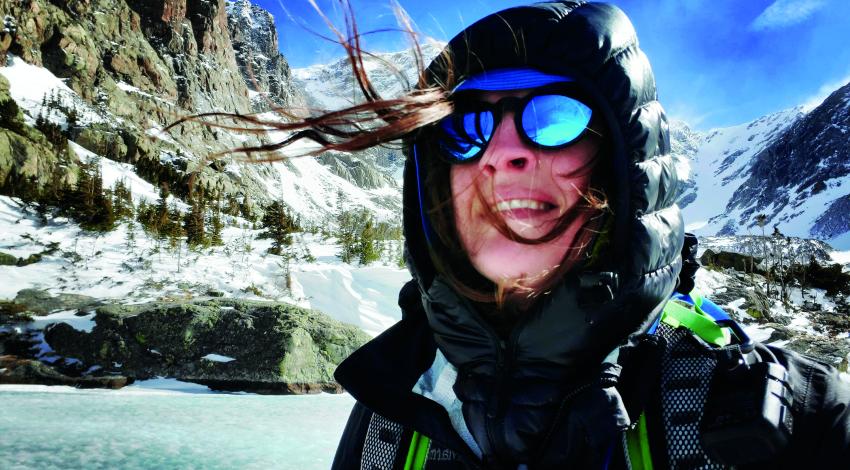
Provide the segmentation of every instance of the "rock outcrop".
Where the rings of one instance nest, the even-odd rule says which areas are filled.
[[[48,140],[42,132],[26,124],[23,114],[10,94],[8,80],[0,73],[0,150],[0,188],[6,182],[11,183],[30,180],[42,185],[51,177],[57,177],[69,183],[75,182],[78,169],[76,163],[77,158],[72,149],[66,146],[59,148]]]
[[[370,338],[365,333],[355,327],[337,322],[319,312],[303,309],[287,304],[218,299],[185,303],[155,303],[137,306],[107,306],[99,308],[94,319],[96,324],[91,333],[79,331],[64,323],[53,324],[45,330],[45,340],[57,354],[78,359],[88,366],[99,365],[106,371],[141,379],[164,376],[205,384],[215,389],[252,391],[259,393],[282,393],[341,392],[340,386],[333,380],[332,372],[344,358]]]
[[[0,355],[0,384],[27,384],[50,385],[62,385],[80,388],[101,388],[118,389],[133,383],[134,379],[122,376],[96,376],[88,375],[77,377],[66,375],[45,364],[35,360],[22,358],[11,355]]]
[[[56,295],[52,295],[46,291],[38,289],[23,289],[17,293],[13,303],[22,306],[28,311],[38,315],[43,315],[60,310],[79,310],[100,305],[100,301],[92,297],[78,294],[66,293],[60,293]]]
[[[292,82],[290,66],[279,50],[279,40],[273,17],[269,12],[246,0],[237,0],[226,4],[228,26],[237,64],[252,97],[252,105],[255,111],[259,112],[278,107],[288,108],[305,106],[303,94]]]

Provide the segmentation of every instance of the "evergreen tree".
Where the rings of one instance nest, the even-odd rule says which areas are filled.
[[[68,110],[66,114],[66,137],[70,136],[72,129],[78,125],[78,118],[79,120],[78,114],[76,108],[72,105]]]
[[[179,247],[182,237],[185,236],[185,232],[179,221],[182,219],[181,213],[177,205],[176,201],[173,200],[167,212],[167,221],[164,230],[164,235],[168,238],[170,247],[173,249]]]
[[[155,234],[161,237],[166,237],[170,229],[171,221],[167,200],[169,195],[168,186],[164,185],[160,189],[159,197],[154,212],[154,218],[152,221],[152,227]]]
[[[190,211],[184,217],[183,227],[187,238],[187,244],[191,247],[208,246],[209,244],[205,231],[204,217],[205,213],[205,204],[200,193],[196,193],[189,202],[191,202]]]
[[[261,233],[260,238],[267,238],[272,240],[272,245],[268,252],[273,254],[282,255],[284,248],[292,245],[292,238],[291,234],[300,230],[299,222],[287,209],[284,203],[276,201],[267,208],[262,220],[262,226],[265,230]]]
[[[132,199],[132,194],[130,190],[123,179],[116,182],[114,190],[113,205],[116,218],[121,219],[132,219],[134,215],[134,207]]]
[[[364,210],[365,221],[362,228],[359,233],[359,238],[356,245],[356,251],[360,265],[367,265],[372,262],[376,261],[380,258],[380,254],[375,242],[376,240],[376,233],[373,219]]]
[[[223,245],[222,234],[223,228],[223,224],[221,216],[221,205],[219,200],[216,200],[212,212],[210,219],[210,235],[209,240],[211,245],[215,246],[219,246]]]
[[[126,245],[128,250],[134,250],[137,244],[136,241],[136,229],[135,224],[131,219],[127,225],[127,234]],[[140,205],[141,208],[141,202]]]
[[[349,211],[342,211],[338,217],[338,224],[339,228],[337,238],[340,249],[339,258],[346,263],[351,263],[354,259],[356,255],[357,225],[357,220],[355,214]]]

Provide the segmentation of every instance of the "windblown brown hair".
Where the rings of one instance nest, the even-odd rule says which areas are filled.
[[[352,7],[347,0],[338,0],[343,9],[346,34],[339,31],[314,2],[310,0],[346,52],[353,75],[365,101],[340,110],[325,110],[313,116],[301,117],[292,110],[274,106],[273,110],[285,117],[285,121],[264,119],[257,115],[220,112],[202,113],[182,118],[167,126],[166,131],[186,122],[198,122],[211,127],[260,134],[272,131],[289,131],[291,135],[280,142],[232,149],[215,155],[239,153],[249,155],[252,162],[273,162],[293,157],[275,152],[303,139],[311,140],[320,146],[297,156],[317,155],[331,150],[352,152],[395,143],[403,138],[419,147],[423,187],[428,189],[422,202],[432,228],[438,237],[429,248],[430,257],[436,270],[458,293],[480,306],[483,312],[523,311],[544,294],[565,274],[581,262],[604,225],[605,213],[610,212],[606,194],[608,169],[607,146],[603,143],[589,190],[575,207],[563,214],[554,228],[542,237],[534,239],[525,238],[510,229],[501,215],[488,208],[487,218],[505,236],[518,242],[533,245],[549,242],[562,234],[581,213],[594,214],[576,236],[574,249],[569,249],[561,263],[542,275],[546,278],[541,287],[532,289],[520,283],[496,284],[485,278],[474,269],[460,241],[454,221],[449,173],[450,165],[435,155],[438,151],[428,137],[432,125],[453,112],[451,93],[456,79],[450,50],[446,48],[436,60],[443,61],[444,77],[427,76],[418,37],[408,16],[398,4],[394,4],[394,11],[403,32],[410,38],[418,73],[416,87],[395,98],[384,99],[371,82],[364,65],[364,57],[379,58],[363,50]],[[243,126],[220,124],[219,117],[239,121]],[[383,64],[401,78],[403,74],[385,60]],[[474,190],[479,198],[484,198],[477,184]]]

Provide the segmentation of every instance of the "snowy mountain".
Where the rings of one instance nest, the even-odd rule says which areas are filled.
[[[363,95],[353,77],[350,64],[347,58],[342,58],[327,64],[320,64],[292,70],[292,75],[297,86],[304,90],[309,108],[316,110],[330,110],[341,109],[363,101]],[[366,55],[364,59],[365,69],[371,81],[383,98],[395,97],[416,85],[418,74],[417,66],[413,49],[403,51]],[[374,165],[380,173],[390,175],[400,187],[402,179],[404,159],[399,150],[378,147],[358,153],[359,159],[369,165]],[[421,53],[425,65],[443,49],[444,43],[430,42],[421,46]],[[338,158],[336,163],[325,161],[325,163],[338,165],[346,163]]]
[[[18,291],[31,287],[53,294],[72,292],[107,300],[137,302],[197,297],[216,291],[226,296],[283,300],[321,310],[376,335],[398,319],[397,290],[410,276],[398,266],[401,242],[389,239],[377,244],[384,261],[361,267],[339,261],[337,240],[332,237],[340,210],[364,209],[378,220],[399,225],[401,193],[391,175],[353,155],[340,153],[259,164],[226,152],[233,148],[283,140],[283,132],[250,133],[189,123],[164,133],[162,128],[179,118],[206,111],[250,112],[260,96],[284,98],[297,87],[288,79],[270,15],[247,2],[102,0],[75,2],[0,0],[4,21],[0,28],[0,197],[0,250],[13,264],[0,266],[0,300],[13,301]],[[179,223],[191,210],[192,194],[206,194],[210,204],[229,206],[234,210],[223,215],[222,245],[188,251],[185,238],[171,245],[141,228],[137,220],[120,219],[111,232],[86,232],[75,220],[47,211],[30,192],[27,200],[21,199],[25,187],[45,188],[54,179],[71,187],[79,181],[83,165],[96,164],[104,190],[113,191],[121,182],[136,208],[155,205],[163,188],[169,188],[164,202]],[[271,202],[281,200],[306,229],[322,233],[296,235],[296,260],[266,253],[270,241],[259,239],[258,220]],[[246,65],[267,73],[254,82],[243,75]],[[24,266],[14,265],[17,257],[40,260]],[[280,119],[267,112],[258,116],[269,120]]]
[[[314,158],[294,158],[268,164],[246,163],[244,155],[229,153],[234,148],[274,142],[287,138],[283,132],[240,132],[216,126],[242,126],[246,123],[227,119],[211,119],[212,126],[184,124],[164,133],[162,129],[179,118],[201,112],[218,111],[244,113],[278,104],[298,106],[304,98],[290,77],[287,62],[279,53],[273,19],[269,13],[246,1],[181,2],[169,0],[155,4],[130,0],[75,3],[74,12],[46,0],[37,0],[28,7],[18,2],[0,1],[5,17],[0,52],[6,58],[0,73],[9,83],[7,92],[21,112],[22,125],[33,127],[40,115],[72,142],[111,161],[133,164],[136,173],[155,187],[166,186],[178,200],[189,197],[189,182],[211,197],[238,201],[245,211],[258,218],[272,201],[281,200],[307,224],[333,226],[340,204],[366,209],[380,220],[393,220],[400,211],[400,192],[391,174],[354,155],[337,154]],[[50,175],[59,172],[65,181],[74,183],[80,155],[53,151],[37,129],[16,133],[13,125],[1,122],[0,131],[11,140],[12,158],[0,158],[0,186],[32,178],[42,187]],[[49,41],[60,41],[63,47],[56,51],[47,46]],[[269,113],[258,116],[273,121],[281,118]]]
[[[673,149],[688,161],[689,180],[679,201],[689,230],[701,235],[761,234],[755,215],[764,214],[768,234],[775,228],[785,235],[821,239],[840,249],[850,248],[850,151],[847,134],[850,125],[850,83],[836,91],[818,107],[806,113],[799,107],[772,114],[742,125],[712,130],[704,134],[693,132],[683,123],[672,123]]]
[[[680,200],[688,230],[694,231],[698,234],[714,235],[727,228],[717,222],[724,214],[731,197],[746,178],[754,157],[787,129],[803,115],[800,107],[768,115],[741,125],[711,130],[705,133],[693,132],[684,122],[674,122],[671,126],[671,135],[674,151],[678,148],[690,163],[689,186]]]
[[[306,92],[315,107],[328,110],[343,108],[362,101],[363,96],[352,75],[350,65],[347,58],[341,58],[328,64],[315,65],[303,68],[293,69],[292,74],[296,81]],[[417,82],[418,72],[413,51],[409,49],[403,51],[373,54],[364,56],[365,69],[371,81],[382,96],[386,98],[397,96],[404,91],[412,88]],[[445,44],[436,42],[430,42],[420,46],[425,67],[441,51]]]

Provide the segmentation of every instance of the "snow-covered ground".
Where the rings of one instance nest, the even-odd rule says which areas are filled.
[[[44,226],[34,213],[24,210],[17,199],[0,196],[0,251],[21,257],[40,252],[52,243],[58,244],[58,250],[43,257],[42,261],[24,267],[0,266],[0,299],[12,300],[20,289],[37,288],[56,294],[63,292],[81,294],[112,302],[135,303],[164,299],[182,299],[204,296],[212,289],[228,297],[286,301],[308,308],[315,308],[339,320],[359,326],[372,335],[378,334],[400,318],[397,302],[398,291],[410,277],[406,269],[397,268],[394,258],[363,267],[344,263],[336,256],[338,249],[334,239],[323,240],[319,235],[303,234],[295,236],[300,250],[309,252],[316,258],[315,262],[296,261],[291,263],[292,289],[286,290],[280,256],[265,253],[272,241],[258,238],[259,231],[248,228],[228,227],[223,234],[224,245],[203,250],[171,249],[168,244],[150,237],[136,224],[123,223],[114,231],[104,234],[86,232],[67,219],[57,217]],[[73,327],[79,327],[87,318],[68,315]],[[54,316],[38,319],[42,323],[56,321]]]

